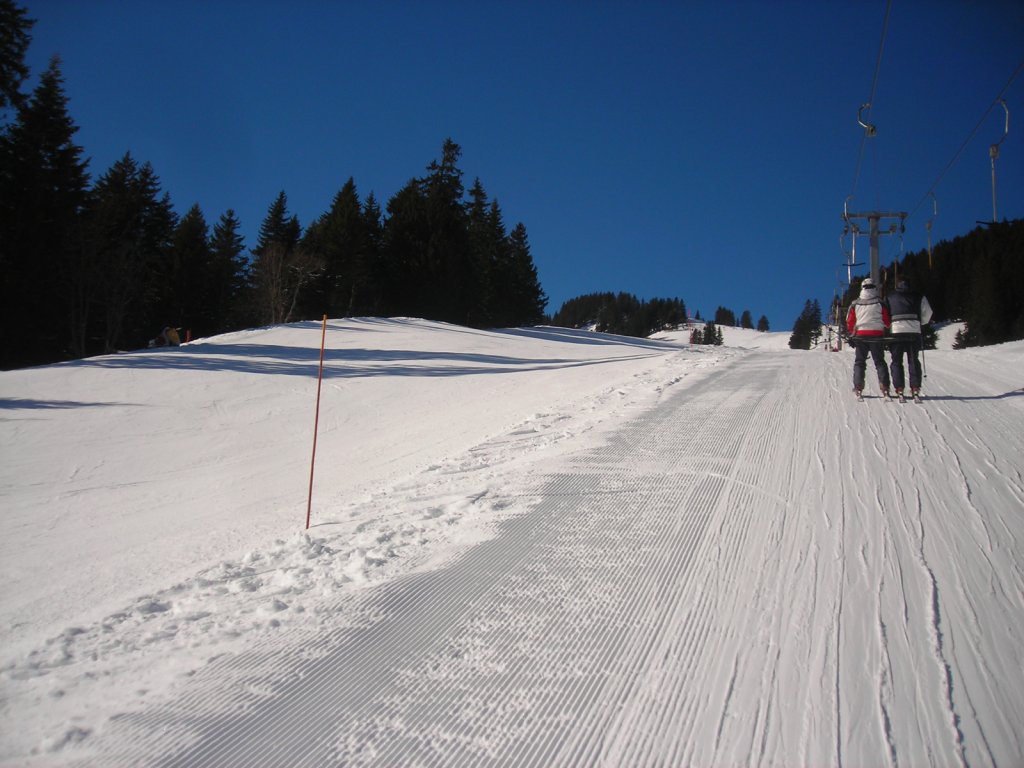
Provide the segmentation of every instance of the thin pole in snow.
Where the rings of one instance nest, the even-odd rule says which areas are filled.
[[[927,377],[926,369],[925,356],[925,346],[923,334],[923,328],[918,332],[920,333],[921,353],[922,379]]]
[[[305,527],[306,531],[310,527],[310,523],[315,462],[318,427],[323,370],[325,341],[327,322],[327,315],[325,314],[322,321],[322,334],[320,352],[316,404],[312,450],[306,522]]]

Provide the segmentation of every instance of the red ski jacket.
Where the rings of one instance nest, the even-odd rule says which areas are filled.
[[[881,339],[891,324],[891,319],[888,306],[879,299],[876,289],[862,289],[859,299],[851,305],[847,318],[847,327],[850,337],[864,339]]]

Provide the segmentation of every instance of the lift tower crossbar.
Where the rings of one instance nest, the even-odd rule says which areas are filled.
[[[850,227],[854,237],[854,243],[857,236],[862,233],[857,223],[858,220],[867,221],[870,246],[870,275],[873,281],[878,284],[880,275],[879,252],[879,236],[894,234],[905,230],[904,222],[909,213],[904,212],[877,212],[849,213],[844,209],[843,218]],[[893,222],[886,231],[881,231],[880,221],[884,219],[899,219],[899,224]]]

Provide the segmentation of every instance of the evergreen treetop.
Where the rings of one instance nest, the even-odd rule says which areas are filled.
[[[794,349],[809,350],[818,343],[822,333],[822,317],[820,305],[817,299],[808,299],[805,303],[804,308],[794,324],[792,333],[789,342],[789,348]]]
[[[29,73],[25,58],[31,39],[30,32],[36,21],[28,18],[26,9],[19,6],[11,0],[0,0],[0,112],[12,106],[17,107],[21,105],[24,97],[19,89]]]
[[[1,367],[41,363],[66,358],[80,347],[70,336],[70,328],[76,327],[88,301],[83,281],[88,279],[83,228],[83,219],[89,204],[87,161],[82,159],[83,149],[73,141],[78,129],[70,116],[58,57],[52,58],[30,98],[17,101],[17,120],[0,133],[0,270],[5,288],[0,305],[0,323],[12,330],[0,352]]]

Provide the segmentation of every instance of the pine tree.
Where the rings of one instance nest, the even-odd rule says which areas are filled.
[[[502,317],[503,302],[501,296],[506,286],[500,275],[508,259],[507,248],[507,238],[498,201],[490,203],[478,177],[470,190],[468,202],[466,206],[470,262],[476,293],[469,313],[468,324],[474,327],[484,327],[507,324]]]
[[[812,299],[811,306],[807,319],[812,346],[818,346],[822,335],[823,317],[819,301],[816,299]]]
[[[25,99],[20,91],[21,84],[28,77],[29,71],[25,63],[25,56],[31,41],[30,32],[36,21],[26,17],[26,9],[16,4],[11,0],[0,0],[0,112],[12,107],[19,107]]]
[[[769,332],[769,322],[766,316],[762,315],[759,319],[757,326],[757,330],[760,332]]]
[[[462,172],[457,166],[463,150],[449,138],[443,144],[441,162],[432,162],[428,168],[428,174],[421,183],[428,221],[426,248],[424,259],[426,270],[423,300],[429,318],[467,325],[470,318],[473,297],[477,290],[471,263],[463,195]]]
[[[789,342],[789,348],[808,350],[813,346],[817,344],[821,336],[822,316],[819,302],[815,299],[806,301],[803,311],[794,323],[793,330]]]
[[[430,319],[467,324],[473,316],[474,303],[478,288],[472,267],[469,232],[463,195],[462,172],[457,166],[462,149],[449,138],[444,143],[441,160],[432,162],[425,178],[412,180],[389,200],[387,208],[389,216],[384,227],[382,248],[385,302],[392,313],[409,314]]]
[[[1020,297],[1024,294],[1024,268],[1021,257],[1024,247],[1024,221],[1018,221],[1015,226],[1009,223],[998,223],[978,232],[971,240],[970,265],[967,275],[967,286],[963,316],[967,328],[964,339],[968,346],[997,344],[1024,337],[1024,308]]]
[[[256,303],[255,311],[261,322],[269,324],[287,323],[294,319],[303,288],[315,280],[323,268],[323,262],[317,255],[300,245],[301,227],[297,218],[288,214],[286,193],[282,191],[271,205],[261,225],[257,246],[253,251],[253,287],[252,294]]]
[[[367,263],[368,281],[362,301],[354,312],[367,315],[375,315],[380,314],[383,300],[384,266],[382,258],[383,228],[383,213],[372,190],[364,203],[362,213],[363,227],[367,240],[368,254],[369,258]]]
[[[233,210],[229,209],[220,218],[213,230],[209,244],[210,257],[206,270],[207,277],[210,287],[205,315],[211,324],[206,333],[219,333],[243,327],[248,324],[245,315],[246,297],[245,293],[247,264],[244,258],[244,239],[239,232],[241,225]],[[201,328],[198,333],[204,332]]]
[[[537,325],[544,320],[547,298],[540,284],[529,246],[525,225],[519,222],[513,229],[508,240],[511,294],[511,325],[524,326]]]
[[[790,349],[799,349],[806,350],[810,348],[808,337],[806,335],[802,326],[794,325],[788,344]]]
[[[749,310],[744,310],[741,316],[740,326],[745,329],[753,329],[754,327],[751,314]]]
[[[290,216],[287,209],[287,194],[282,190],[275,199],[269,208],[260,228],[257,245],[252,252],[258,256],[261,251],[275,243],[282,246],[287,252],[294,249],[298,244],[302,229],[296,216]]]
[[[161,315],[168,318],[167,322],[174,327],[181,328],[185,334],[208,335],[214,331],[214,322],[210,312],[212,297],[216,288],[212,283],[209,268],[211,258],[209,228],[199,206],[195,204],[179,221],[173,235],[167,280],[170,291]]]
[[[723,334],[721,328],[716,325],[712,320],[705,323],[702,333],[703,344],[708,345],[721,346],[724,342]]]
[[[63,358],[74,345],[68,317],[80,321],[89,309],[80,293],[89,276],[84,253],[82,218],[88,202],[87,161],[81,160],[82,150],[72,139],[78,130],[69,115],[58,58],[53,58],[31,97],[18,110],[17,120],[0,137],[0,272],[3,276],[2,325],[9,330],[0,358],[4,367],[47,362]]]
[[[102,351],[111,352],[123,346],[138,347],[173,319],[162,316],[168,310],[173,292],[172,280],[171,239],[177,223],[169,197],[161,193],[159,179],[148,162],[140,166],[127,154],[99,179],[93,191],[94,202],[89,217],[89,277],[96,281],[88,286],[100,311],[97,321],[97,331],[103,340]],[[85,335],[92,323],[77,330]]]
[[[417,180],[413,179],[391,197],[387,204],[387,215],[382,231],[380,274],[379,282],[384,313],[393,316],[399,315],[428,317],[428,308],[423,294],[429,273],[427,262],[427,242],[429,238],[429,226],[424,198]]]
[[[354,180],[351,176],[335,197],[330,210],[309,227],[303,239],[303,247],[320,258],[324,265],[323,273],[311,284],[310,294],[317,306],[308,309],[306,314],[325,312],[334,317],[351,316],[367,303],[363,296],[369,297],[371,289],[372,246]]]

